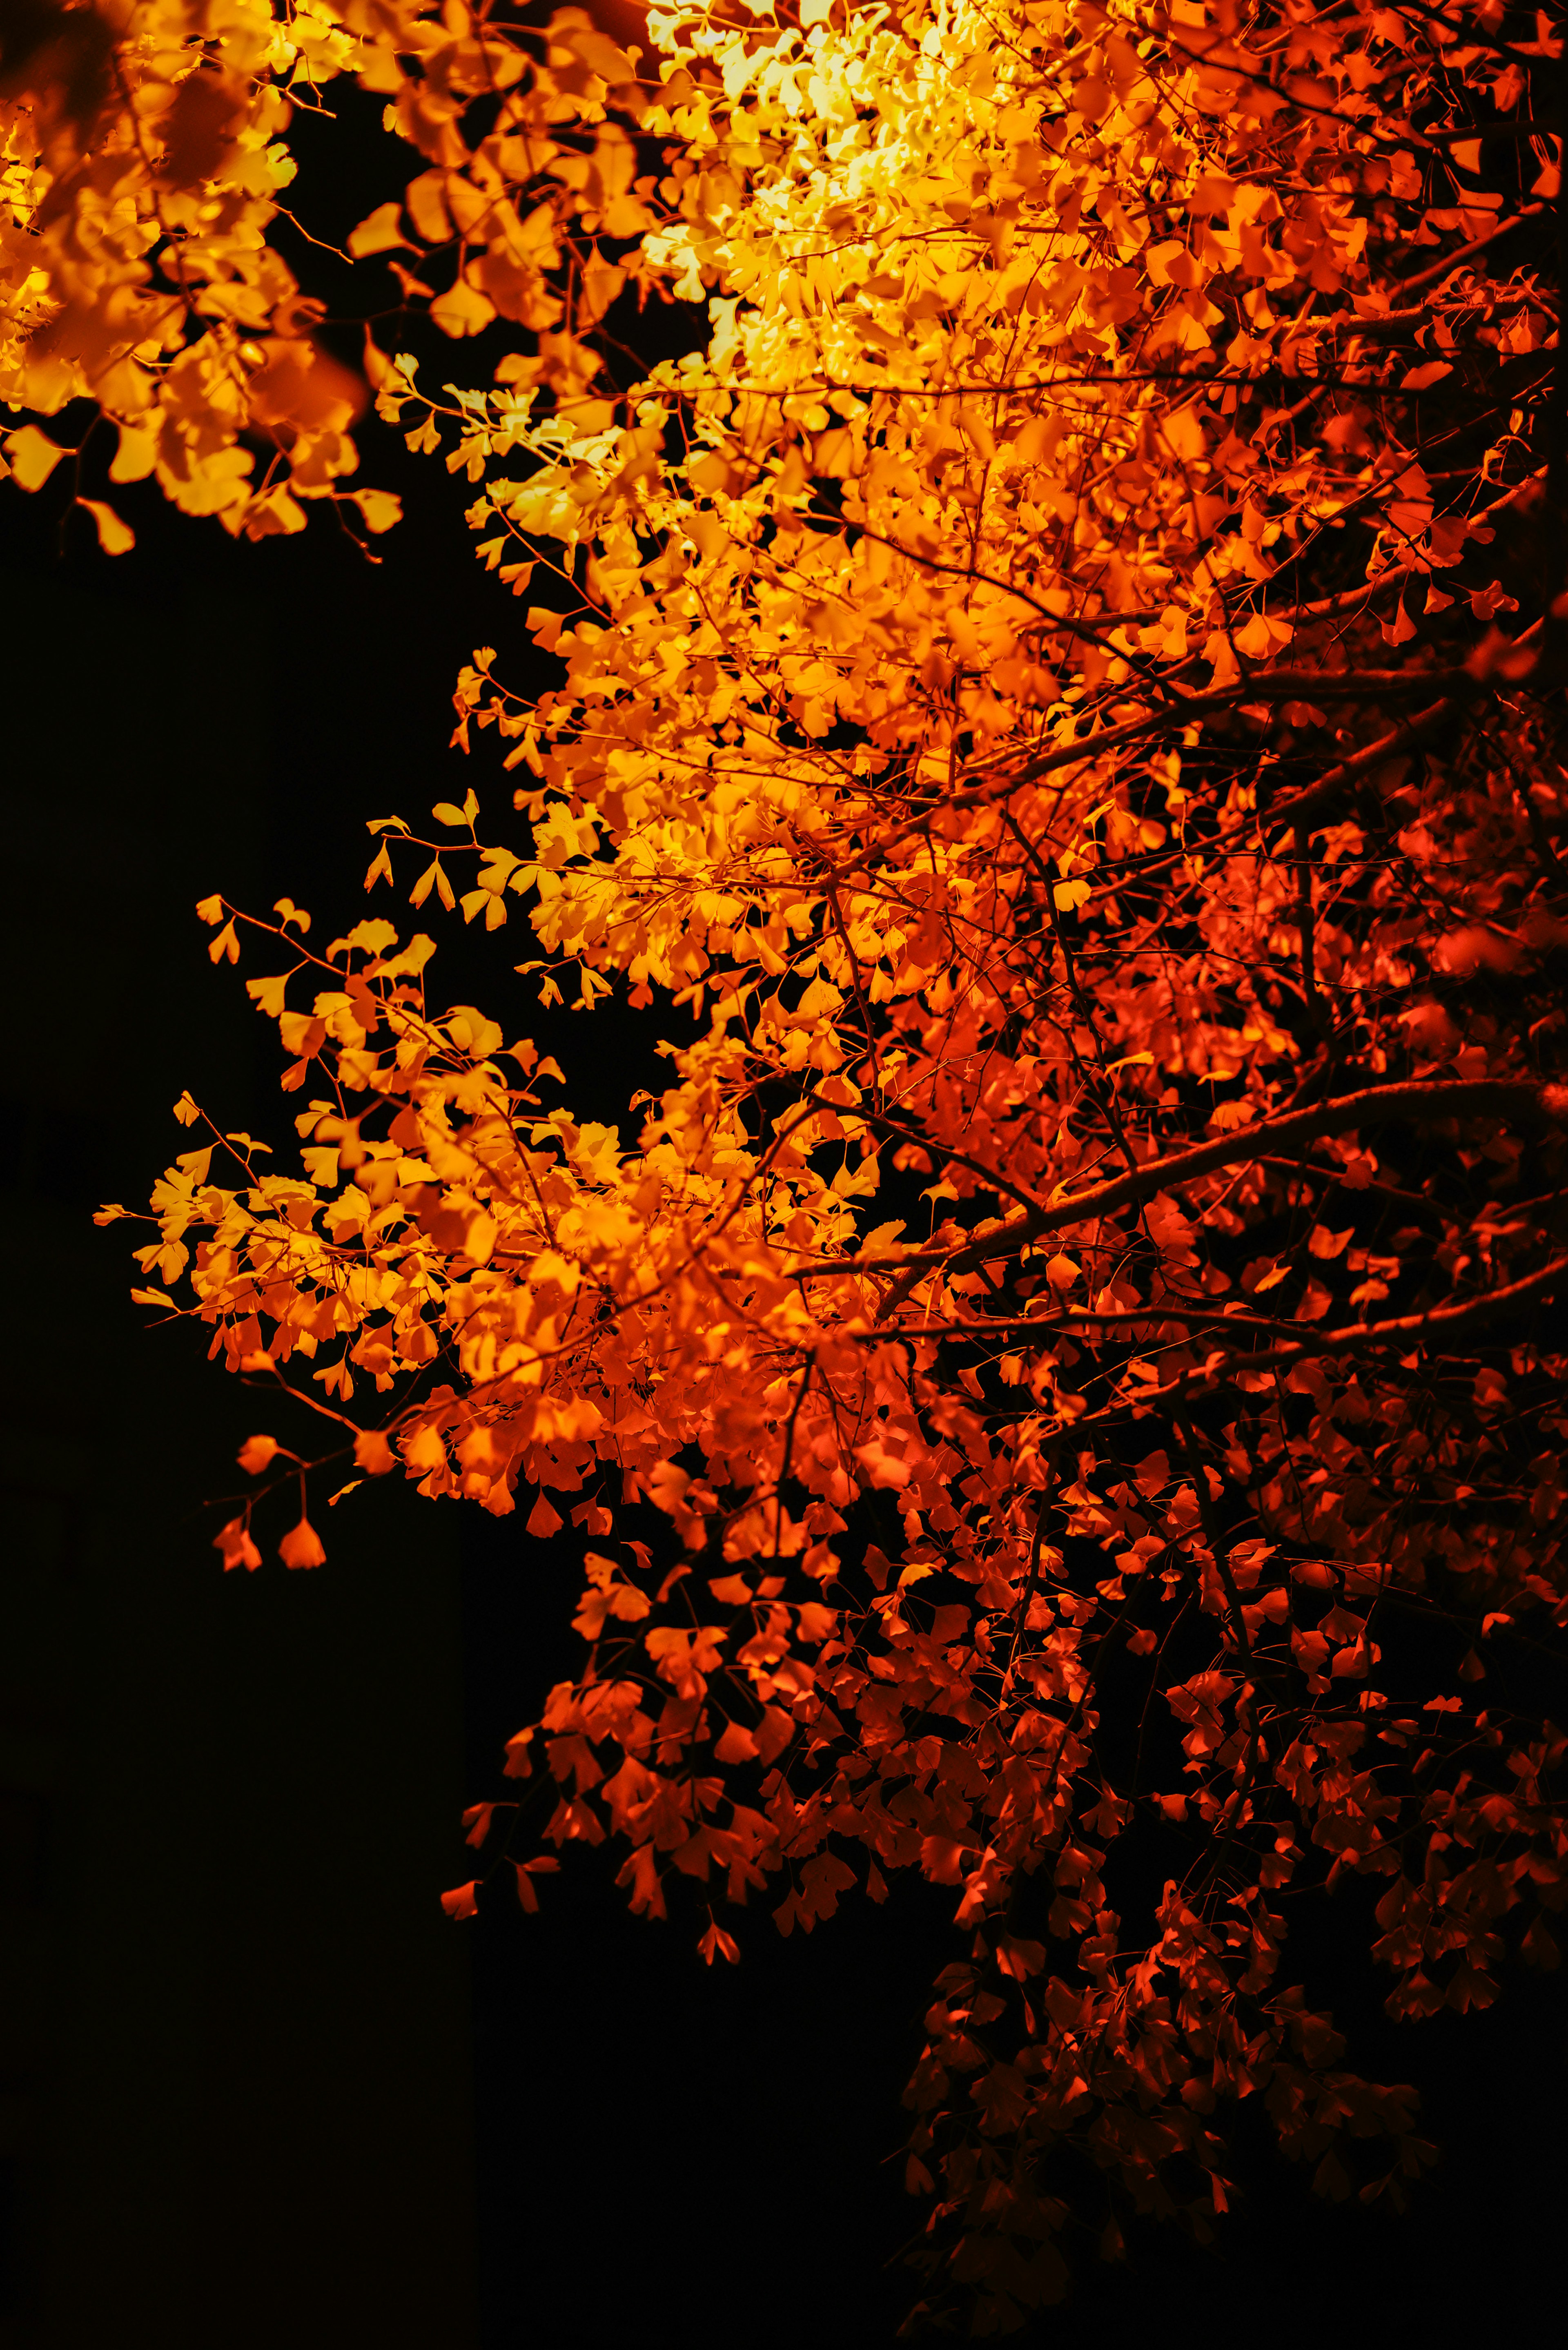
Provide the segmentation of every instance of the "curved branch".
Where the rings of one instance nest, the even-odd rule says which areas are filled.
[[[1044,1338],[1098,1329],[1137,1331],[1158,1324],[1270,1336],[1280,1342],[1270,1355],[1240,1357],[1238,1367],[1286,1361],[1304,1353],[1334,1354],[1478,1322],[1554,1284],[1568,1266],[1568,1256],[1563,1254],[1529,1276],[1471,1299],[1375,1323],[1359,1323],[1324,1332],[1282,1321],[1211,1308],[1157,1305],[1101,1311],[1077,1305],[1054,1317],[950,1319],[876,1327],[848,1334],[876,1343],[895,1330],[899,1337]],[[1175,1392],[1175,1386],[1150,1391],[1157,1396]]]
[[[925,1251],[898,1259],[852,1261],[812,1271],[867,1272],[897,1270],[902,1277],[885,1303],[884,1313],[896,1309],[924,1267],[940,1265],[951,1272],[968,1272],[1046,1232],[1085,1223],[1223,1168],[1268,1156],[1291,1145],[1398,1119],[1468,1115],[1512,1118],[1536,1116],[1568,1122],[1568,1087],[1519,1079],[1405,1080],[1365,1090],[1236,1129],[1182,1152],[1157,1159],[1073,1196],[1053,1195],[1024,1217],[1012,1220],[953,1251]]]

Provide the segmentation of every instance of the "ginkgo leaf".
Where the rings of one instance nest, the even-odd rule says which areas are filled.
[[[121,421],[118,426],[118,449],[109,467],[109,479],[118,484],[144,480],[154,472],[157,457],[157,441],[152,433],[140,430],[133,424]]]
[[[394,200],[381,203],[349,233],[346,241],[348,252],[356,259],[389,251],[407,248],[408,241],[402,232],[400,204]]]
[[[237,1518],[227,1523],[214,1539],[213,1546],[221,1551],[225,1572],[242,1565],[253,1573],[262,1565],[261,1554],[251,1535],[248,1526],[243,1518]]]
[[[348,502],[357,506],[363,516],[367,527],[373,535],[382,535],[396,525],[402,519],[402,502],[396,494],[367,486],[348,494]]]
[[[1438,359],[1424,363],[1409,370],[1400,380],[1400,390],[1406,391],[1417,391],[1427,390],[1452,373],[1452,362]]]
[[[436,296],[430,304],[430,315],[433,322],[446,334],[455,338],[476,335],[493,321],[496,315],[495,307],[484,294],[460,276],[447,291]]]
[[[416,881],[410,894],[410,902],[417,908],[424,904],[433,887],[441,903],[450,911],[456,906],[455,895],[438,857],[425,870]],[[462,822],[461,816],[454,820]]]
[[[536,1500],[526,1522],[526,1531],[536,1539],[545,1539],[560,1530],[563,1520],[542,1492]]]
[[[325,1564],[326,1553],[317,1534],[307,1520],[303,1517],[282,1538],[278,1545],[278,1554],[286,1567],[295,1569],[312,1568]]]
[[[58,463],[72,452],[59,446],[31,423],[7,433],[4,445],[12,478],[23,491],[35,492],[43,486]]]
[[[245,982],[246,990],[262,1012],[270,1017],[278,1017],[286,1008],[286,990],[290,974],[281,973],[264,978],[250,979]]]
[[[107,503],[78,496],[77,504],[89,514],[94,521],[100,547],[105,554],[113,556],[130,552],[137,543],[134,530]]]

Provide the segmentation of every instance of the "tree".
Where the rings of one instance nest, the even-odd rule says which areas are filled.
[[[286,1564],[320,1564],[306,1480],[335,1457],[586,1541],[582,1669],[510,1742],[516,1805],[478,1807],[470,1839],[531,1910],[566,1845],[610,1844],[634,1909],[695,1916],[711,1962],[755,1890],[788,1933],[905,1868],[948,1890],[958,1929],[909,2089],[911,2189],[934,2199],[922,2311],[966,2299],[982,2334],[1060,2294],[1075,2229],[1116,2256],[1127,2214],[1223,2211],[1226,2114],[1252,2092],[1321,2192],[1399,2198],[1426,2158],[1412,2088],[1364,2080],[1287,1961],[1303,1898],[1359,1885],[1395,2015],[1486,2005],[1508,1954],[1552,1966],[1568,1843],[1549,1670],[1563,1660],[1563,1197],[1567,390],[1555,331],[1562,9],[1293,0],[942,0],[657,11],[626,48],[585,16],[373,0],[51,8],[7,13],[9,400],[87,420],[74,490],[112,552],[130,531],[89,481],[99,417],[119,428],[109,471],[249,536],[303,527],[312,500],[379,532],[396,502],[350,479],[358,385],[274,244],[290,107],[354,73],[425,164],[349,241],[371,270],[398,252],[399,319],[505,342],[487,388],[431,391],[416,357],[364,341],[379,414],[469,481],[480,556],[517,596],[558,682],[531,698],[484,648],[458,681],[459,743],[504,742],[517,823],[443,801],[430,831],[385,816],[367,880],[498,930],[526,913],[544,1003],[621,997],[659,1022],[671,1077],[633,1135],[556,1107],[556,1062],[428,987],[432,941],[377,913],[318,949],[288,899],[269,921],[207,899],[213,962],[274,941],[248,992],[281,1032],[303,1171],[213,1124],[154,1191],[146,1302],[206,1325],[231,1370],[287,1390],[332,1431],[321,1461],[258,1435],[241,1456],[259,1489],[218,1537],[226,1565],[257,1565],[256,1503],[299,1490]],[[708,301],[704,350],[628,373],[639,305]],[[27,421],[5,443],[24,489],[47,480],[63,445]]]

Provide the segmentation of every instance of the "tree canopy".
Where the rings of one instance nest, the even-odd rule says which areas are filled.
[[[181,510],[250,537],[302,529],[314,508],[375,536],[399,504],[358,473],[362,402],[463,480],[501,639],[461,672],[457,738],[481,778],[462,801],[372,819],[371,915],[319,943],[303,910],[198,909],[283,1045],[298,1164],[182,1101],[192,1143],[157,1186],[139,1295],[323,1423],[321,1450],[257,1435],[241,1457],[258,1486],[218,1537],[226,1565],[322,1563],[306,1482],[338,1458],[583,1542],[582,1663],[510,1742],[516,1802],[470,1816],[483,1875],[445,1897],[458,1917],[501,1882],[534,1909],[567,1846],[605,1844],[635,1909],[683,1918],[727,1960],[753,1893],[787,1934],[909,1869],[942,1889],[956,1926],[907,2094],[925,2314],[1004,2333],[1063,2292],[1075,2238],[1115,2258],[1128,2214],[1224,2211],[1227,2115],[1252,2094],[1323,2193],[1399,2199],[1426,2159],[1412,2087],[1368,2081],[1291,1963],[1302,1901],[1359,1879],[1395,2015],[1486,2005],[1510,1954],[1552,1966],[1568,1846],[1551,1675],[1563,1661],[1563,1211],[1568,388],[1557,338],[1562,8],[1302,0],[723,0],[628,21],[415,0],[9,0],[0,36],[7,457],[24,491],[68,476],[109,553],[131,545],[113,485],[151,478]],[[323,109],[336,77],[375,93],[420,167],[348,240],[367,280],[361,380],[280,250],[291,112]],[[546,1004],[629,1004],[661,1035],[670,1083],[602,1125],[561,1106],[573,1074],[481,1007],[443,1005],[405,901],[493,930]],[[705,304],[703,348],[637,362],[639,314]],[[483,354],[481,387],[434,384],[427,328]]]

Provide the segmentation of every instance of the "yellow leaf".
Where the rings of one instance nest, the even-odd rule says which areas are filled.
[[[245,981],[246,991],[266,1016],[277,1018],[286,1008],[286,990],[289,974],[284,973]]]
[[[369,530],[374,535],[384,534],[400,521],[402,515],[401,500],[396,494],[374,488],[364,488],[348,493],[349,500],[359,508]]]
[[[119,427],[119,447],[109,469],[109,478],[119,485],[147,478],[153,472],[157,455],[157,442],[153,434],[122,422]]]
[[[437,296],[431,304],[430,316],[441,331],[454,339],[477,335],[494,319],[497,311],[489,298],[460,277],[450,289]]]
[[[16,484],[25,491],[35,492],[46,483],[61,459],[74,452],[62,449],[35,426],[27,424],[10,433],[4,444]]]
[[[79,497],[76,503],[93,517],[101,550],[107,555],[113,556],[130,551],[136,544],[134,530],[106,502]]]
[[[348,251],[356,259],[398,249],[409,249],[409,241],[402,232],[400,205],[395,199],[380,204],[350,232],[346,241]]]
[[[442,905],[450,911],[455,907],[455,896],[438,858],[417,880],[410,893],[410,901],[417,909],[424,904],[433,885]]]

